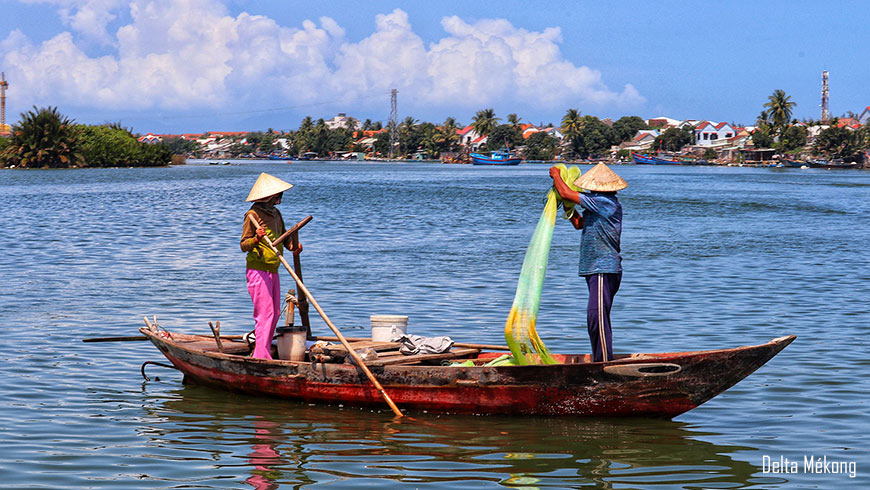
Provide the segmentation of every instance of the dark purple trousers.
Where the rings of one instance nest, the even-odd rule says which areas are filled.
[[[621,282],[622,272],[617,273],[596,274],[585,276],[589,292],[589,296],[587,308],[587,326],[592,348],[592,362],[608,361],[613,359],[610,313],[613,299],[619,288]]]

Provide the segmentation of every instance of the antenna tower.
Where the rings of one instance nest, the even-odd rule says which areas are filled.
[[[398,139],[398,135],[397,94],[398,93],[397,89],[391,89],[391,107],[388,125],[390,146],[389,151],[389,158],[393,159],[394,145]]]
[[[5,127],[6,100],[6,88],[8,87],[8,83],[5,79],[5,73],[0,72],[0,135],[5,133]]]
[[[829,96],[828,75],[828,71],[824,70],[822,73],[822,81],[821,104],[821,119],[822,123],[826,123],[830,120],[829,107]]]

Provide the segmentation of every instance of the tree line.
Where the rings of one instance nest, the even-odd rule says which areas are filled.
[[[23,114],[8,138],[0,138],[0,166],[30,168],[141,166],[160,166],[183,162],[181,155],[205,156],[197,142],[178,137],[168,138],[159,143],[141,143],[133,133],[119,123],[96,125],[78,125],[52,107],[34,109]],[[369,119],[358,125],[352,118],[346,126],[330,128],[322,118],[315,121],[309,116],[302,120],[297,130],[282,132],[271,130],[246,133],[225,148],[224,154],[230,157],[254,156],[279,151],[292,156],[314,151],[320,157],[348,151],[371,152],[378,156],[409,157],[420,152],[432,157],[463,150],[458,132],[465,126],[450,116],[440,124],[420,121],[410,116],[394,126]],[[477,111],[470,124],[477,135],[487,135],[487,142],[478,150],[489,151],[505,147],[518,150],[526,160],[551,160],[559,156],[565,160],[596,158],[610,155],[613,147],[634,137],[637,131],[651,128],[639,116],[625,116],[614,122],[604,121],[575,109],[567,109],[557,128],[551,124],[523,139],[523,120],[516,114],[509,114],[504,123],[491,107]],[[784,91],[776,90],[769,98],[757,120],[751,138],[756,147],[773,148],[786,155],[808,152],[826,158],[858,159],[870,148],[870,123],[856,130],[837,125],[837,119],[818,133],[812,146],[807,146],[809,132],[807,127],[822,123],[810,121],[801,124],[791,116],[796,105]],[[695,143],[694,128],[688,125],[681,128],[669,128],[655,138],[652,149],[676,152]],[[364,131],[372,131],[375,140],[369,149],[359,143]],[[555,138],[547,128],[559,129],[563,138]],[[715,157],[715,151],[709,148],[705,158]],[[628,150],[620,150],[619,156],[628,158]]]
[[[782,89],[777,89],[769,97],[756,121],[756,128],[751,135],[755,146],[763,148],[772,148],[785,155],[795,155],[801,153],[808,153],[814,156],[833,159],[840,158],[846,161],[861,161],[866,151],[870,150],[870,121],[856,130],[841,124],[839,118],[834,118],[828,123],[820,121],[800,121],[792,118],[794,108],[797,104]],[[818,133],[812,145],[808,145],[809,128],[813,126],[819,126],[824,128]],[[849,115],[855,117],[854,112]]]
[[[164,166],[172,163],[173,153],[166,144],[141,144],[129,129],[124,128],[118,123],[109,123],[101,125],[80,125],[59,113],[55,107],[35,108],[22,114],[20,121],[14,125],[9,138],[0,138],[0,166],[23,168],[64,168],[138,166]]]

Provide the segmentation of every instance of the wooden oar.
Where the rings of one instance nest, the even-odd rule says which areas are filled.
[[[141,341],[148,340],[148,337],[142,336],[123,336],[119,337],[108,337],[90,338],[86,338],[82,339],[82,342],[106,342],[129,341]]]
[[[297,275],[283,256],[279,254],[277,250],[267,235],[263,237],[265,242],[273,251],[296,282],[299,288],[308,298],[325,322],[344,346],[349,354],[360,369],[361,368],[398,418],[404,416],[362,360],[335,325],[331,321],[311,294],[308,289]],[[252,215],[247,215],[257,229],[261,226]]]

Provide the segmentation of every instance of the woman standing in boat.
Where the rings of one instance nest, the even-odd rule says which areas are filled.
[[[592,362],[608,361],[613,359],[610,314],[613,299],[619,288],[622,276],[620,245],[622,222],[622,208],[616,195],[617,191],[627,187],[627,183],[603,163],[599,163],[575,181],[574,186],[591,191],[587,194],[571,190],[561,178],[559,168],[550,168],[550,175],[553,179],[555,188],[562,199],[576,203],[583,208],[583,230],[581,239],[579,275],[585,277],[589,293],[587,308],[587,327],[592,347]]]
[[[278,270],[280,262],[278,258],[262,238],[267,235],[281,255],[284,246],[295,254],[302,251],[302,245],[294,246],[289,236],[281,243],[273,243],[286,231],[282,215],[276,206],[281,203],[283,192],[292,188],[292,184],[265,173],[261,173],[245,201],[254,203],[245,215],[240,245],[242,251],[247,252],[246,265],[247,287],[254,306],[253,314],[255,322],[255,348],[252,357],[271,360],[271,343],[280,314],[281,294]],[[248,215],[255,217],[260,226],[255,228]]]

